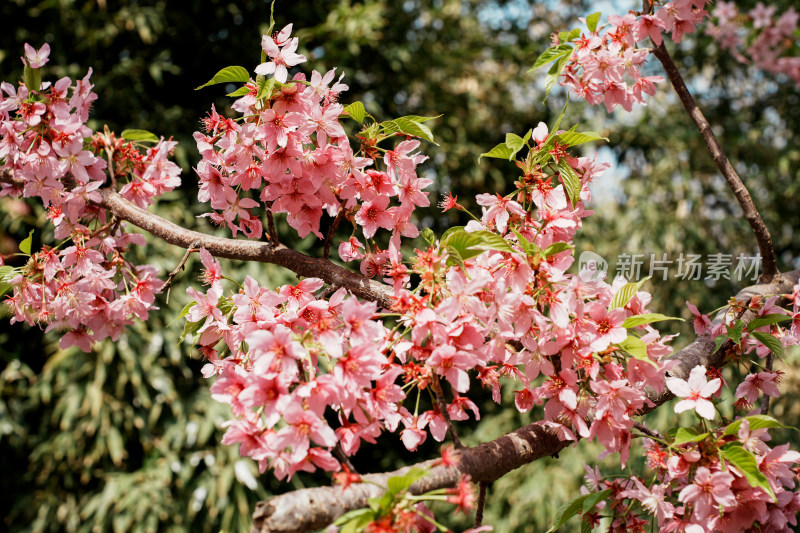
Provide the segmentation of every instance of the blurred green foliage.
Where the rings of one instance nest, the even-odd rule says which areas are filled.
[[[132,327],[118,342],[100,345],[92,354],[58,350],[56,334],[0,323],[0,492],[0,516],[11,531],[245,531],[254,503],[283,488],[269,475],[258,477],[253,462],[239,463],[259,481],[254,492],[236,479],[237,449],[220,445],[225,408],[212,401],[198,361],[186,345],[178,346],[181,324],[168,325],[186,302],[183,289],[196,278],[194,258],[152,321]],[[275,9],[278,28],[291,21],[312,67],[324,72],[336,65],[350,88],[343,101],[361,100],[379,120],[409,114],[444,116],[433,124],[439,146],[424,147],[431,160],[422,168],[435,182],[430,200],[449,190],[471,209],[475,193],[508,190],[518,171],[512,164],[476,159],[508,132],[521,133],[558,113],[564,94],[555,90],[547,106],[541,103],[541,76],[526,73],[553,30],[577,25],[577,17],[592,11],[577,1],[555,4],[522,0],[333,0],[278,2]],[[20,77],[22,42],[52,44],[47,76],[82,76],[91,65],[98,94],[92,127],[143,128],[181,141],[177,158],[186,171],[183,186],[158,205],[158,214],[191,227],[205,227],[193,218],[201,212],[190,168],[198,160],[191,135],[213,102],[220,111],[230,105],[222,87],[193,91],[226,65],[256,66],[260,36],[268,28],[268,2],[211,0],[199,3],[123,0],[12,0],[0,4],[0,18],[16,22],[0,35],[0,79],[9,81]],[[688,119],[665,84],[648,107],[628,115],[571,103],[567,118],[611,138],[606,154],[620,166],[594,184],[597,211],[579,235],[578,251],[593,250],[613,262],[618,252],[667,254],[674,260],[679,253],[755,253],[756,247],[748,227]],[[676,59],[771,229],[782,269],[797,268],[800,255],[798,197],[798,91],[791,83],[743,68],[704,35],[695,35],[677,49]],[[557,508],[576,493],[585,463],[593,463],[599,448],[583,443],[552,458],[513,472],[490,487],[486,520],[500,531],[545,531]],[[658,312],[688,317],[683,301],[690,299],[706,311],[721,305],[741,284],[731,279],[710,285],[671,278],[647,284]],[[498,407],[482,394],[482,422],[464,425],[465,441],[476,445],[530,421],[530,416]],[[44,220],[39,211],[23,203],[1,200],[0,254],[12,253],[30,227]],[[357,457],[357,467],[390,469],[417,459],[389,435]],[[249,274],[272,287],[293,280],[292,274],[270,266],[225,264],[225,273],[238,280]],[[176,266],[183,252],[151,239],[147,248],[148,258],[166,273]],[[420,220],[438,232],[465,220],[431,209]],[[795,426],[800,415],[792,386],[775,411]],[[652,425],[663,428],[671,416],[667,408],[653,413]],[[295,477],[291,488],[326,478]],[[439,446],[428,441],[422,452],[433,455]],[[297,246],[318,254],[308,239]],[[453,528],[466,527],[468,520],[454,518]],[[678,345],[692,337],[686,326]],[[800,378],[788,370],[787,385]]]

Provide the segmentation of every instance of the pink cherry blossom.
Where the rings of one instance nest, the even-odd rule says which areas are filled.
[[[26,42],[24,46],[25,52],[25,58],[30,66],[32,68],[37,69],[42,67],[49,61],[50,47],[48,43],[45,43],[38,51]],[[38,90],[38,87],[32,89]]]
[[[681,491],[678,498],[680,502],[693,505],[695,514],[701,520],[718,513],[719,506],[728,507],[733,506],[736,502],[735,497],[731,491],[730,486],[734,479],[731,474],[724,472],[717,472],[712,474],[708,468],[702,466],[697,469],[693,482]]]
[[[735,394],[736,398],[744,398],[748,404],[754,404],[761,393],[773,397],[778,397],[780,393],[777,384],[778,374],[774,372],[758,372],[747,376],[743,382],[738,385]]]

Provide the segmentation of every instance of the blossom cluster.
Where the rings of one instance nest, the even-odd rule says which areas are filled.
[[[395,406],[406,395],[394,382],[402,370],[391,363],[383,352],[384,342],[374,342],[388,336],[384,326],[373,318],[377,304],[360,302],[341,289],[325,300],[313,295],[324,284],[320,279],[308,278],[293,286],[283,286],[274,291],[262,287],[249,276],[240,291],[230,297],[223,296],[219,264],[203,249],[202,260],[206,268],[205,279],[212,284],[205,293],[187,289],[196,302],[189,310],[187,317],[202,352],[209,361],[202,371],[206,377],[219,376],[211,388],[213,398],[230,404],[235,418],[226,424],[223,444],[241,443],[240,453],[258,460],[261,471],[271,467],[279,479],[300,470],[312,471],[317,467],[338,471],[338,463],[329,452],[338,444],[348,455],[356,452],[362,439],[372,443],[384,428],[395,429],[404,413]],[[334,431],[326,419],[326,413],[337,418],[341,426]]]
[[[644,95],[655,95],[655,83],[663,81],[662,76],[642,76],[641,69],[651,50],[639,47],[637,43],[649,38],[658,46],[662,43],[663,33],[670,33],[674,42],[680,42],[684,35],[694,32],[695,28],[708,13],[704,10],[707,0],[676,0],[664,4],[651,14],[627,14],[623,16],[614,15],[608,16],[609,26],[594,28],[587,37],[584,33],[574,41],[574,49],[559,81],[561,85],[568,87],[576,95],[593,105],[603,102],[609,112],[619,105],[629,112],[635,103],[646,104]]]
[[[702,420],[700,429],[680,428],[669,440],[655,433],[645,440],[645,454],[650,482],[638,476],[603,478],[597,469],[587,468],[587,489],[582,490],[585,498],[596,494],[595,505],[583,508],[583,520],[593,526],[599,524],[601,516],[609,511],[613,519],[609,531],[641,530],[654,520],[660,531],[710,532],[789,531],[797,524],[796,516],[800,508],[800,495],[797,491],[797,481],[800,476],[800,453],[790,450],[788,444],[769,447],[769,428],[784,427],[774,419],[753,408],[759,397],[777,397],[781,372],[766,369],[749,373],[736,388],[734,407],[751,414],[711,430],[708,424],[717,418],[715,398],[720,398],[728,387],[718,372],[697,365],[686,380],[669,376],[665,384],[680,400],[673,408],[678,413],[693,409]],[[714,324],[690,304],[690,308],[695,315],[694,327],[697,334],[737,341],[727,356],[735,361],[752,351],[762,360],[772,348],[755,334],[762,333],[778,338],[783,345],[796,345],[800,337],[800,283],[791,293],[792,311],[790,315],[774,305],[776,298],[741,303],[726,312],[725,319]],[[757,312],[752,323],[756,325],[743,337],[736,333],[736,318],[748,310]],[[787,329],[777,326],[786,319],[793,321]]]
[[[476,382],[490,389],[496,402],[502,402],[501,380],[516,383],[515,405],[522,412],[543,404],[543,424],[565,439],[596,438],[611,452],[619,451],[626,461],[634,413],[648,403],[643,388],[663,389],[669,348],[647,318],[626,327],[627,318],[648,315],[649,295],[620,279],[610,284],[601,279],[588,282],[566,271],[574,262],[570,243],[587,213],[583,203],[590,198],[588,183],[606,167],[590,158],[571,158],[543,123],[534,132],[527,159],[518,163],[525,173],[510,196],[483,194],[476,197],[483,214],[463,228],[456,228],[405,263],[398,249],[390,246],[384,263],[376,266],[377,274],[393,286],[395,304],[382,315],[373,303],[359,303],[341,288],[326,300],[316,295],[324,282],[313,278],[270,292],[251,278],[232,296],[224,296],[219,265],[205,252],[207,291],[188,290],[195,302],[189,309],[187,328],[210,361],[205,374],[220,376],[212,387],[214,397],[231,405],[234,418],[228,422],[225,443],[241,442],[240,453],[257,459],[261,469],[272,468],[280,479],[300,470],[340,468],[330,451],[337,445],[346,456],[356,452],[362,441],[373,443],[382,430],[399,431],[406,448],[414,451],[429,435],[442,442],[451,422],[479,416],[478,407],[466,396]],[[576,195],[568,197],[565,166],[580,179]],[[464,209],[452,197],[444,207]],[[419,278],[419,285],[411,286],[411,275]],[[410,395],[415,405],[404,405]],[[595,418],[586,424],[590,410]]]
[[[123,256],[131,245],[144,245],[144,236],[126,233],[122,224],[97,206],[102,201],[101,188],[108,182],[107,173],[116,185],[117,178],[128,180],[120,191],[121,195],[143,208],[155,197],[180,184],[178,166],[166,159],[175,143],[161,139],[143,154],[135,147],[110,133],[95,133],[86,124],[92,102],[97,98],[90,80],[91,71],[77,83],[65,77],[53,83],[41,82],[40,68],[48,61],[49,45],[37,50],[26,44],[26,80],[17,87],[5,82],[0,85],[0,171],[11,171],[17,182],[0,184],[0,196],[37,198],[45,208],[56,239],[63,241],[57,246],[45,246],[31,256],[27,264],[9,275],[14,294],[5,302],[12,308],[12,323],[20,321],[62,331],[61,347],[75,345],[88,353],[92,343],[109,337],[116,339],[133,318],[146,320],[162,284],[152,266],[133,264]]]
[[[776,17],[776,6],[765,6],[761,1],[744,16],[732,2],[718,2],[710,15],[706,10],[708,0],[674,0],[657,6],[652,13],[629,13],[623,16],[613,15],[608,16],[608,25],[598,27],[596,19],[590,26],[589,35],[568,36],[568,43],[560,43],[558,36],[554,37],[557,52],[559,44],[570,47],[559,80],[560,84],[570,89],[572,93],[593,105],[603,103],[609,112],[619,105],[629,112],[635,103],[646,105],[645,95],[655,95],[655,84],[663,80],[662,76],[643,76],[641,70],[652,50],[639,44],[649,38],[656,46],[661,45],[664,34],[670,33],[673,42],[680,43],[685,34],[691,34],[705,18],[711,17],[712,21],[707,25],[706,32],[717,40],[723,48],[730,50],[740,62],[754,65],[768,72],[784,74],[800,84],[800,57],[796,56],[797,42],[796,32],[800,15],[791,7]]]
[[[323,214],[335,217],[340,214],[360,229],[366,239],[371,239],[380,228],[392,231],[392,241],[397,248],[401,237],[416,237],[420,233],[410,218],[415,207],[429,205],[427,194],[422,192],[432,181],[417,176],[415,169],[426,157],[415,153],[420,141],[402,138],[392,150],[377,146],[379,141],[392,136],[363,133],[359,139],[369,147],[362,155],[355,155],[340,119],[348,115],[337,99],[348,87],[335,78],[335,69],[323,74],[313,71],[309,82],[301,72],[289,80],[287,68],[305,62],[305,57],[296,53],[297,38],[290,38],[290,24],[275,36],[264,36],[261,47],[269,60],[255,68],[258,75],[275,75],[265,90],[261,81],[250,80],[245,86],[246,93],[232,105],[243,116],[235,120],[220,117],[214,108],[203,122],[204,131],[194,134],[202,159],[196,168],[200,180],[199,201],[209,203],[213,211],[206,214],[216,225],[226,225],[235,235],[240,231],[250,238],[259,238],[263,235],[262,211],[287,214],[287,222],[302,237],[312,233],[321,238],[320,224]],[[363,258],[363,245],[355,236],[348,245],[353,251],[340,253],[346,261]]]
[[[779,297],[775,296],[764,299],[758,296],[752,298],[748,301],[739,301],[728,307],[722,319],[713,322],[709,316],[701,313],[692,303],[686,303],[693,316],[693,327],[697,335],[709,335],[718,341],[731,339],[733,343],[729,350],[729,360],[740,361],[748,354],[755,354],[760,360],[777,351],[782,354],[784,348],[800,344],[800,321],[798,315],[800,308],[799,285],[796,285],[791,300],[793,309],[791,313],[777,305]],[[754,313],[754,318],[745,326],[741,318],[745,312]],[[781,327],[782,322],[792,321],[789,327]]]
[[[760,2],[745,14],[741,13],[735,3],[722,1],[717,3],[711,13],[713,20],[706,26],[706,32],[717,40],[722,47],[730,51],[739,62],[746,64],[751,64],[768,72],[784,74],[800,85],[800,56],[788,54],[798,47],[797,31],[800,15],[792,6],[776,17],[776,8],[773,4],[768,6]]]
[[[673,446],[647,439],[645,446],[649,481],[637,476],[626,478],[603,478],[597,468],[587,470],[585,495],[608,490],[608,499],[599,503],[583,515],[583,520],[593,525],[599,524],[601,513],[609,510],[613,518],[609,531],[643,531],[654,518],[660,531],[683,531],[687,533],[764,531],[789,532],[797,523],[796,515],[800,509],[800,493],[796,492],[798,475],[800,471],[800,453],[790,450],[788,444],[770,447],[768,429],[751,427],[762,420],[755,416],[738,420],[727,429],[710,433],[696,442]],[[739,462],[739,457],[749,457],[753,460]]]

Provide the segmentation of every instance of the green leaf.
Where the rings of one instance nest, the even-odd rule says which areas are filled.
[[[180,312],[178,318],[182,318],[189,314],[189,313],[191,309],[197,302],[193,301],[184,306],[182,310]]]
[[[738,345],[740,343],[742,336],[744,327],[744,323],[742,320],[738,320],[732,328],[728,327],[728,337]]]
[[[511,226],[511,229],[517,238],[518,242],[527,256],[533,256],[537,254],[541,253],[541,249],[536,243],[532,243],[515,228]]]
[[[351,511],[341,516],[334,523],[334,525],[339,527],[338,531],[341,533],[358,533],[364,530],[369,523],[374,521],[377,517],[374,510],[369,508],[364,508]]]
[[[573,50],[572,46],[568,44],[562,44],[560,45],[554,46],[547,49],[539,55],[534,64],[529,70],[529,72],[537,69],[545,65],[562,57],[567,54],[571,54]]]
[[[513,133],[506,133],[506,139],[505,144],[512,150],[512,154],[509,157],[509,159],[513,159],[516,155],[526,144],[526,140],[519,136]]]
[[[374,139],[378,138],[380,125],[376,122],[373,122],[367,127],[362,130],[361,136],[368,139]]]
[[[649,276],[637,282],[626,283],[615,295],[611,302],[610,309],[624,307],[641,287],[646,281],[650,279],[650,276]]]
[[[761,488],[771,496],[773,501],[777,501],[775,495],[771,488],[765,475],[760,472],[756,459],[751,452],[738,445],[732,443],[722,447],[719,451],[720,457],[735,467],[741,472],[752,487]]]
[[[626,339],[616,344],[625,351],[632,357],[636,359],[651,363],[655,366],[658,366],[648,357],[646,344],[639,338],[632,335],[629,335]]]
[[[159,138],[154,134],[146,130],[138,129],[126,129],[121,132],[120,136],[126,140],[130,141],[139,142],[158,142]]]
[[[8,283],[2,282],[0,282],[0,297],[1,297],[7,293],[12,287],[12,285]]]
[[[762,332],[753,332],[750,334],[759,341],[766,346],[778,357],[782,359],[784,355],[783,348],[781,341],[774,336],[768,333]]]
[[[32,239],[35,230],[30,230],[29,235],[21,242],[19,246],[20,252],[26,255],[31,255]]]
[[[761,327],[769,325],[775,324],[786,321],[791,320],[791,317],[783,314],[774,313],[754,318],[747,326],[747,331],[752,331]]]
[[[440,118],[443,116],[442,114],[434,116],[428,116],[408,115],[401,117],[415,122],[422,123]]]
[[[213,78],[204,84],[194,90],[198,90],[208,86],[224,83],[238,83],[236,82],[244,83],[249,81],[250,77],[249,72],[245,68],[238,66],[230,66],[224,68],[217,72]]]
[[[435,142],[431,130],[421,122],[405,117],[401,117],[393,120],[382,122],[381,125],[385,134],[390,135],[394,133],[402,133],[408,135],[425,139],[438,146]]]
[[[555,62],[549,70],[545,80],[545,102],[548,95],[554,85],[558,79],[561,73],[571,58],[571,54],[562,56],[557,62]]]
[[[724,334],[723,334],[714,338],[715,344],[715,348],[713,353],[716,353],[724,343],[728,340],[728,336]]]
[[[479,255],[486,250],[495,250],[512,253],[517,252],[506,240],[494,233],[487,231],[467,232],[462,229],[453,232],[442,238],[440,242],[443,249],[447,250],[448,254],[448,264],[463,266],[463,262]]]
[[[446,264],[449,266],[459,266],[462,270],[462,271],[466,272],[466,266],[463,258],[459,250],[454,247],[455,246],[447,245],[443,247],[445,252],[447,253],[447,259]]]
[[[528,130],[528,132],[524,135],[523,140],[523,144],[527,144],[527,143],[530,139],[532,135],[533,130],[532,128]]]
[[[573,249],[573,246],[565,242],[557,242],[550,245],[542,252],[545,257],[549,257],[555,255],[564,251]]]
[[[581,178],[568,162],[566,158],[562,158],[557,165],[558,166],[566,194],[570,201],[572,206],[575,206],[580,197],[581,187]]]
[[[787,426],[781,423],[774,418],[767,415],[751,415],[735,421],[729,424],[724,431],[724,435],[737,435],[741,425],[744,420],[748,420],[751,432],[752,431],[765,428],[771,428],[792,429],[796,431],[800,431],[796,428],[791,426]]]
[[[390,477],[387,482],[387,493],[393,496],[404,493],[418,480],[425,476],[427,470],[417,467],[413,467],[403,475]]]
[[[511,160],[515,153],[513,149],[509,147],[506,143],[501,143],[496,146],[488,152],[480,154],[479,160],[484,157],[503,159],[507,160]]]
[[[492,232],[484,230],[473,232],[469,235],[471,235],[480,239],[478,244],[471,247],[473,248],[483,250],[493,250],[511,253],[516,253],[517,251],[502,237]]]
[[[684,321],[684,319],[677,317],[670,317],[656,312],[628,317],[624,322],[622,326],[628,329],[651,323],[669,320],[675,320]]]
[[[440,240],[442,248],[448,251],[448,255],[453,258],[453,262],[448,264],[457,264],[461,265],[465,261],[482,253],[482,251],[471,248],[480,243],[481,239],[479,237],[462,230],[453,233],[448,236]]]
[[[569,99],[567,99],[555,123],[550,127],[547,140],[544,144],[544,146],[548,146],[548,151],[552,146],[552,142],[556,135],[565,116],[565,115],[569,101]]]
[[[266,35],[272,35],[275,23],[274,16],[274,12],[275,0],[272,0],[270,8],[270,24],[268,29],[266,33]]]
[[[546,533],[551,533],[555,531],[564,524],[568,520],[584,509],[584,504],[591,496],[595,504],[588,508],[592,508],[600,501],[608,498],[612,492],[610,488],[598,493],[579,496],[571,500],[560,507],[556,514],[553,525]]]
[[[184,325],[184,329],[181,335],[179,340],[179,344],[184,342],[185,338],[188,336],[193,336],[201,328],[205,321],[201,320],[196,322],[191,322],[187,320],[186,324]]]
[[[437,239],[435,233],[430,228],[426,228],[422,230],[421,235],[430,246],[433,246]]]
[[[676,446],[692,442],[700,442],[710,435],[710,433],[698,433],[694,428],[678,428],[672,445]]]
[[[0,296],[2,296],[12,288],[12,285],[8,282],[17,274],[17,270],[13,267],[6,265],[2,265],[4,266],[0,266]]]
[[[601,16],[601,12],[596,12],[586,17],[586,22],[588,30],[593,33],[595,32]]]
[[[565,43],[571,41],[576,38],[579,37],[581,32],[579,28],[575,28],[569,31],[562,31],[558,33],[558,38],[560,42]]]
[[[31,91],[36,91],[38,92],[41,88],[41,69],[37,68],[31,68],[26,58],[23,74],[24,80],[26,87]]]
[[[261,99],[267,97],[271,97],[274,89],[276,85],[279,85],[279,82],[273,77],[268,78],[264,77],[259,80],[258,85],[258,90],[256,96],[257,99]]]
[[[441,241],[445,241],[451,235],[459,231],[462,231],[466,228],[463,226],[453,226],[444,231],[441,237]]]
[[[344,108],[344,112],[351,118],[362,124],[367,115],[365,108],[362,102],[358,101],[349,105]]]
[[[245,85],[241,87],[232,92],[227,94],[226,96],[231,97],[237,98],[245,95],[249,93],[251,89],[246,85]]]
[[[595,132],[578,132],[571,131],[560,134],[555,137],[562,143],[570,146],[574,146],[585,143],[600,140],[609,141],[608,139]]]
[[[582,504],[582,512],[585,513],[590,512],[602,501],[607,499],[612,493],[612,489],[606,489],[596,493],[588,494],[586,498]]]
[[[15,268],[11,266],[7,265],[2,265],[0,268],[0,282],[7,282],[11,280],[15,276],[17,272]]]
[[[235,306],[234,306],[232,298],[223,296],[219,299],[218,306],[223,315],[227,315],[233,310]]]

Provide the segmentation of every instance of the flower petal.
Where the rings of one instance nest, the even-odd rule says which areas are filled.
[[[665,379],[667,386],[672,393],[679,397],[686,397],[690,395],[692,391],[689,385],[686,381],[679,378],[671,377]]]

